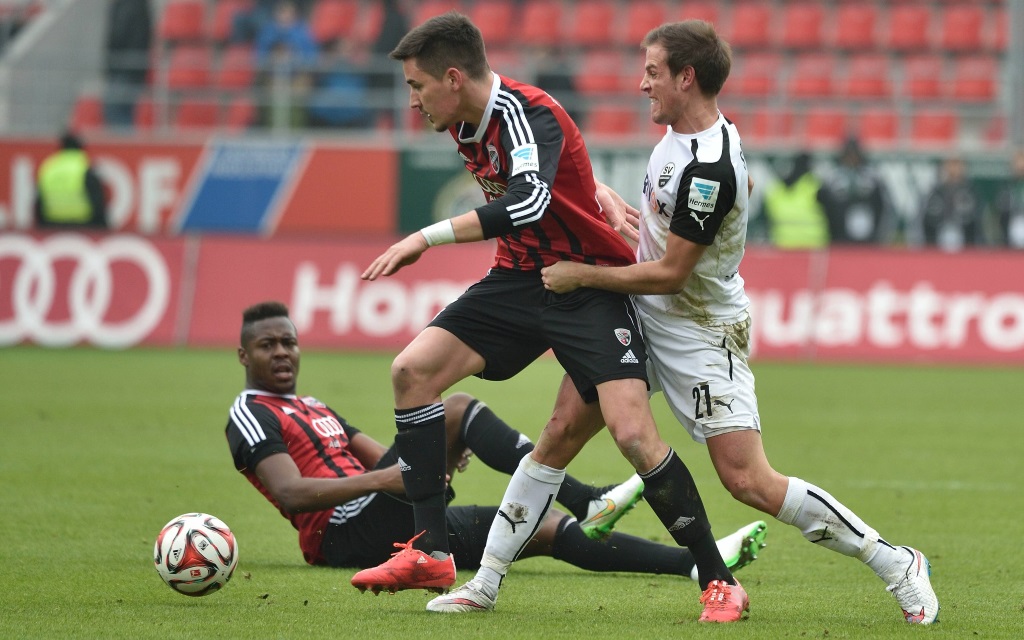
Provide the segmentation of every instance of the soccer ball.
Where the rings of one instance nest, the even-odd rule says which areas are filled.
[[[166,584],[176,591],[189,596],[205,596],[218,590],[230,580],[238,562],[238,547],[235,538],[226,524],[214,516],[202,513],[187,513],[173,519],[164,526],[157,537],[154,549],[154,561],[156,570]]]

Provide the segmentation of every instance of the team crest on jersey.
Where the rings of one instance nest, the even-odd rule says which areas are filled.
[[[714,211],[717,201],[720,186],[720,182],[697,178],[693,178],[688,197],[688,205],[690,209],[709,213]]]
[[[315,408],[325,408],[326,405],[314,397],[310,396],[304,396],[299,399],[306,405]]]
[[[499,173],[500,167],[499,159],[499,155],[496,148],[493,144],[489,144],[486,146],[490,163],[492,169],[495,173]]]
[[[675,168],[675,164],[669,161],[663,168],[659,177],[658,184],[659,188],[664,188],[671,178],[674,172]]]
[[[625,346],[629,346],[631,342],[631,330],[622,328],[618,328],[614,330],[615,336],[621,344]]]

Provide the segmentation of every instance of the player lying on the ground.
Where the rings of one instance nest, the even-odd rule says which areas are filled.
[[[415,536],[412,507],[404,497],[399,458],[393,446],[388,449],[351,425],[325,404],[309,396],[295,396],[300,356],[297,334],[284,304],[267,301],[244,310],[238,359],[246,370],[246,388],[232,404],[226,434],[236,468],[298,529],[300,546],[307,562],[340,567],[368,567],[382,563],[394,551],[392,541]],[[638,501],[644,487],[636,475],[615,487],[595,488],[567,476],[556,498],[572,515],[551,510],[523,552],[523,557],[551,556],[587,570],[675,574],[697,580],[695,563],[686,548],[664,546],[610,529]],[[462,392],[445,399],[449,476],[465,469],[471,453],[491,467],[510,475],[533,446],[527,437],[505,424],[485,404]],[[478,568],[490,524],[496,515],[514,522],[515,513],[498,513],[498,507],[458,506],[448,509],[449,540],[460,568]],[[759,520],[718,541],[723,557],[732,570],[744,567],[764,546],[765,524]]]

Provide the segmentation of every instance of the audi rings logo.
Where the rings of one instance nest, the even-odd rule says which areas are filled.
[[[59,234],[37,240],[25,235],[0,235],[0,263],[13,260],[15,264],[9,288],[0,280],[0,292],[9,291],[11,317],[0,317],[0,345],[8,345],[30,340],[45,346],[67,346],[86,341],[101,347],[122,348],[137,344],[151,332],[163,317],[169,302],[170,284],[168,269],[163,257],[149,242],[134,236],[111,236],[94,241],[77,234]],[[114,321],[107,318],[114,295],[114,265],[123,262],[138,268],[146,279],[146,291],[132,316]],[[57,262],[66,262],[73,265],[67,287],[67,319],[51,319],[54,308],[63,308],[56,297],[65,287],[58,287]]]

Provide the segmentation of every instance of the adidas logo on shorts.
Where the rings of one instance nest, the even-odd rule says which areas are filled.
[[[639,362],[638,358],[633,354],[632,350],[628,350],[623,356],[620,360],[620,363],[625,364],[638,364]]]

